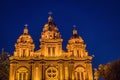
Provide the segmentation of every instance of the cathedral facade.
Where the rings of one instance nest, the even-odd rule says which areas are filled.
[[[9,80],[93,80],[92,69],[92,59],[93,57],[88,55],[88,53],[86,49],[86,46],[83,39],[78,34],[76,29],[74,27],[73,32],[73,34],[68,41],[68,43],[66,47],[67,51],[62,50],[62,45],[63,39],[62,39],[59,31],[57,25],[55,25],[53,21],[51,16],[48,17],[48,22],[44,25],[43,30],[41,34],[41,38],[39,39],[40,43],[40,49],[36,51],[34,51],[35,45],[32,38],[28,32],[28,31],[27,27],[25,27],[22,35],[18,38],[16,43],[15,44],[15,48],[13,56],[10,57],[10,73]]]

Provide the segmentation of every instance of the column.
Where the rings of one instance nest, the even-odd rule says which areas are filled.
[[[17,73],[17,80],[19,80],[19,73]]]
[[[39,67],[39,74],[38,72],[39,76],[39,80],[42,80],[42,64],[40,62]]]
[[[28,80],[28,72],[26,72],[26,80]]]
[[[43,61],[42,66],[42,80],[45,80],[45,63]]]
[[[31,63],[30,70],[30,80],[35,80],[34,77],[35,72],[34,74],[35,69],[34,71],[35,67],[35,65],[32,61]]]
[[[21,79],[23,80],[24,78],[24,73],[22,71],[21,75]]]
[[[59,72],[60,70],[60,80],[63,80],[63,64],[62,63],[59,64],[60,66],[59,70],[60,68]]]
[[[73,63],[75,62],[71,61],[69,63],[69,79],[71,80],[72,79],[73,67]]]
[[[80,80],[83,80],[83,76],[81,71],[79,75],[80,75]]]
[[[52,46],[51,48],[50,46],[50,56],[53,56]]]
[[[10,63],[10,74],[9,72],[10,76],[9,74],[9,80],[15,80],[15,72],[14,63]]]
[[[68,80],[68,64],[65,64],[65,80]]]
[[[72,80],[76,79],[73,77],[75,76],[73,71],[72,76]]]
[[[45,56],[49,56],[50,54],[50,47],[47,47],[45,51],[46,51]]]
[[[35,70],[36,71],[35,75],[36,77],[35,76],[36,79],[34,80],[39,80],[38,75],[38,67],[36,67]]]
[[[84,80],[86,79],[85,75],[87,74],[84,72],[83,75]]]
[[[92,71],[92,63],[90,62],[87,63],[88,74],[88,78],[89,80],[93,80]]]
[[[78,80],[77,76],[77,72],[75,72],[75,80]]]

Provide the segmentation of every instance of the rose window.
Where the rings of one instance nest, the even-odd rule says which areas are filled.
[[[54,67],[49,67],[46,71],[46,76],[49,78],[57,78],[58,73],[56,68]]]

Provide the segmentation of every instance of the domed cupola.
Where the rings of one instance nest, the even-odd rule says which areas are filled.
[[[32,37],[28,34],[28,30],[26,26],[23,33],[17,40],[17,44],[20,43],[24,43],[25,44],[30,43],[28,44],[33,44],[33,41]]]
[[[53,20],[51,16],[49,16],[48,19],[48,23],[45,24],[43,30],[44,31],[58,31],[58,29],[56,25],[52,20]]]
[[[48,23],[45,24],[43,28],[43,33],[42,31],[41,38],[44,39],[57,39],[61,38],[61,36],[59,32],[58,33],[58,28],[54,22],[52,21],[53,19],[50,15],[48,18]]]
[[[73,34],[70,39],[69,41],[68,39],[68,42],[67,47],[66,47],[69,53],[69,57],[70,56],[83,57],[88,55],[88,54],[85,48],[86,48],[86,44],[85,46],[84,41],[81,36],[78,35],[76,28],[73,29]]]
[[[32,38],[29,34],[28,31],[27,26],[26,24],[22,35],[17,39],[17,43],[15,45],[15,49],[14,54],[15,56],[24,57],[32,56],[32,55],[34,51],[35,46]]]
[[[68,42],[69,43],[84,43],[83,39],[77,34],[77,32],[76,28],[74,28],[72,37],[70,39]]]

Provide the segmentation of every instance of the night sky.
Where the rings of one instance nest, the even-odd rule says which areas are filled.
[[[13,54],[14,49],[14,45],[16,42],[19,36],[23,33],[24,26],[27,22],[28,25],[29,33],[32,37],[34,41],[36,46],[35,50],[39,49],[39,40],[41,33],[43,27],[46,22],[47,24],[48,15],[49,17],[48,12],[51,11],[53,12],[52,16],[54,21],[58,27],[63,39],[63,49],[66,50],[66,45],[69,39],[72,35],[73,25],[76,25],[77,31],[78,29],[78,34],[83,38],[87,46],[87,49],[89,53],[89,55],[96,55],[93,59],[93,68],[97,67],[100,64],[104,64],[114,60],[116,60],[120,58],[120,7],[120,3],[116,0],[42,0],[31,0],[19,0],[21,1],[13,0],[0,0],[0,52],[3,47],[7,52]]]

